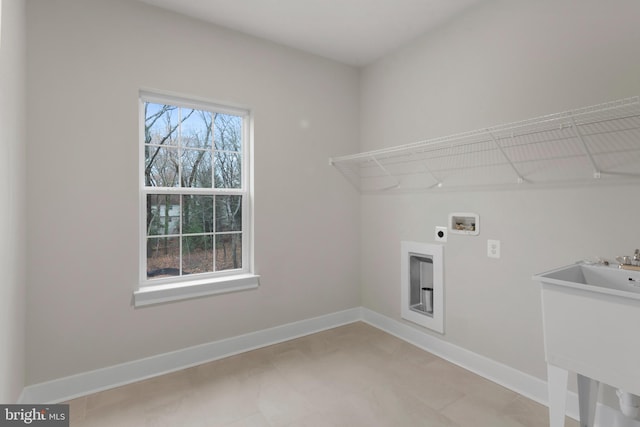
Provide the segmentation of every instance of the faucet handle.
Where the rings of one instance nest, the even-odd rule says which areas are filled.
[[[621,265],[631,265],[631,261],[632,257],[628,256],[617,256],[616,259]]]

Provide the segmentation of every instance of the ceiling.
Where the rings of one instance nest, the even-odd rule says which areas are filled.
[[[359,66],[370,63],[416,37],[445,22],[480,0],[139,0],[147,3],[210,22],[235,30],[352,65]]]

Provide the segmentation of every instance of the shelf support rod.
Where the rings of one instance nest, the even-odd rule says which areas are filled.
[[[340,162],[335,162],[332,158],[331,165],[337,169],[358,191],[362,192],[362,185],[360,181],[360,175],[352,170],[346,165],[344,165]]]
[[[427,164],[426,160],[425,160],[421,162],[420,163],[425,170],[427,175],[431,176],[436,182],[428,187],[426,188],[429,189],[436,187],[440,188],[443,185],[441,180],[433,173]],[[415,155],[415,154],[412,150],[411,155]]]
[[[383,171],[383,173],[394,181],[396,183],[392,185],[381,189],[382,190],[388,190],[399,187],[400,185],[400,181],[387,170],[374,156],[371,156],[371,160],[373,160],[378,167]]]
[[[494,143],[515,173],[517,177],[517,183],[520,184],[524,182],[530,182],[524,178],[506,153],[502,147],[499,143],[497,139],[491,132],[488,128],[486,131]]]
[[[593,168],[594,172],[593,174],[594,178],[599,179],[601,176],[601,171],[598,166],[591,152],[588,147],[580,130],[575,121],[575,119],[572,115],[571,119],[571,123],[575,131],[577,137],[581,143],[588,158]]]
[[[434,174],[433,173],[427,165],[426,162],[422,162],[422,164],[428,175],[430,175],[436,182],[428,187],[428,189],[430,189],[436,187],[441,188],[443,184],[441,180]]]

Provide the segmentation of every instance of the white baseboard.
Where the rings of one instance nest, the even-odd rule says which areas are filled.
[[[358,321],[362,321],[479,375],[546,406],[548,401],[546,381],[530,375],[453,344],[401,322],[362,307],[358,307],[255,332],[125,363],[25,387],[18,403],[56,403],[104,390],[161,375],[222,358],[263,347]],[[596,427],[640,427],[640,422],[629,419],[613,408],[598,403],[596,419]],[[578,419],[578,399],[576,393],[568,392],[566,413],[570,418]]]
[[[18,403],[56,403],[104,390],[165,374],[219,359],[336,327],[361,320],[361,307],[346,310],[250,333],[129,362],[32,385],[26,386]]]
[[[546,406],[547,402],[547,386],[545,381],[453,344],[408,325],[365,308],[362,308],[363,321],[386,332],[412,344],[448,361],[464,368]]]

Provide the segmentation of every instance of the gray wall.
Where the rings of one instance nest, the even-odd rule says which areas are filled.
[[[25,69],[26,65],[25,46],[26,42],[25,21],[25,0],[1,0],[0,75],[0,180],[3,184],[0,191],[2,206],[0,210],[0,236],[2,236],[0,250],[0,269],[2,276],[0,287],[0,358],[0,402],[7,403],[16,402],[24,386],[25,348],[26,249],[25,242],[26,185],[25,181],[26,109],[25,97],[26,89]]]
[[[448,24],[420,38],[363,70],[361,85],[361,150],[369,150],[484,128],[640,94],[640,28],[637,24],[640,3],[631,1],[523,1],[499,0],[483,2]],[[361,277],[363,306],[400,320],[400,240],[433,242],[434,226],[445,225],[450,212],[474,212],[480,214],[480,236],[450,235],[444,249],[445,269],[445,335],[441,338],[540,378],[546,378],[539,286],[530,279],[533,274],[586,258],[632,253],[640,244],[640,234],[635,226],[640,208],[640,186],[598,188],[467,192],[361,197]],[[502,259],[487,258],[487,239],[501,239]]]
[[[358,151],[358,73],[356,69],[239,34],[130,0],[29,0],[27,9],[28,43],[29,178],[28,183],[29,261],[27,385],[359,306],[358,269],[359,202],[354,193],[327,164],[329,155]],[[138,309],[130,306],[138,275],[138,89],[157,89],[250,107],[255,117],[255,264],[262,281],[260,289]]]

